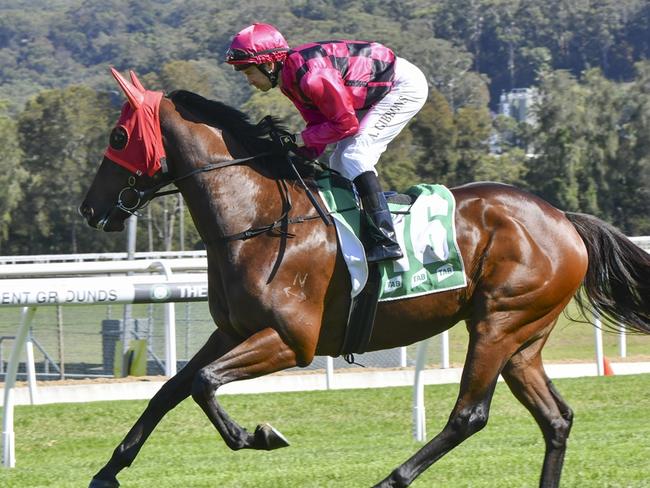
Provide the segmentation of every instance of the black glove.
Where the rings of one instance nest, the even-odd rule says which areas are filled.
[[[283,130],[275,130],[272,138],[277,145],[281,148],[283,152],[287,153],[291,152],[295,153],[298,149],[297,139],[297,135]]]
[[[282,132],[279,136],[280,143],[282,147],[292,151],[297,149],[296,139],[296,135],[286,132]]]

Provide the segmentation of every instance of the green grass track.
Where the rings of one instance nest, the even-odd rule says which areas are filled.
[[[237,488],[368,487],[379,481],[420,446],[411,436],[411,387],[383,389],[224,396],[222,402],[232,417],[251,430],[259,422],[270,422],[288,437],[291,447],[270,452],[230,451],[196,405],[188,399],[168,415],[153,434],[132,467],[125,470],[119,478],[124,488]],[[569,444],[562,484],[563,488],[647,488],[650,484],[650,374],[555,380],[555,384],[575,411],[575,421]],[[56,487],[84,488],[143,409],[145,401],[107,402],[16,407],[16,469],[0,469],[0,486],[5,488]],[[536,424],[503,383],[498,383],[488,426],[436,463],[414,483],[413,487],[478,488],[528,488],[537,486],[543,455],[543,441]],[[426,386],[427,430],[430,438],[442,428],[455,401],[458,385]]]

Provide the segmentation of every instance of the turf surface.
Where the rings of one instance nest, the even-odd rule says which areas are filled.
[[[411,387],[363,390],[224,396],[222,402],[232,417],[251,430],[257,423],[269,421],[290,439],[291,447],[271,452],[229,451],[194,402],[186,400],[163,420],[131,468],[126,469],[119,478],[124,488],[228,487],[236,488],[369,487],[381,479],[419,448],[411,435]],[[577,414],[567,453],[562,488],[607,487],[648,488],[650,477],[650,424],[647,420],[650,403],[650,375],[555,380],[556,385]],[[85,487],[95,471],[102,465],[147,403],[142,400],[77,404],[16,407],[17,468],[0,470],[0,486],[8,488],[55,487]],[[498,385],[488,426],[443,458],[411,485],[415,487],[527,488],[537,486],[543,453],[543,441],[535,423],[502,382]],[[426,386],[427,430],[430,438],[443,426],[454,403],[458,385]]]

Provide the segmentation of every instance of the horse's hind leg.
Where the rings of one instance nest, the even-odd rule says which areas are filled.
[[[459,395],[448,421],[443,430],[405,462],[393,471],[388,477],[378,484],[375,488],[400,488],[409,486],[413,480],[439,459],[469,437],[480,430],[487,424],[490,405],[500,370],[514,350],[507,337],[499,337],[475,333],[480,329],[486,330],[490,327],[475,326],[471,327],[469,348],[462,376]]]
[[[88,488],[112,488],[120,486],[115,476],[123,469],[130,466],[148,437],[166,413],[175,407],[190,395],[192,382],[197,371],[233,347],[235,343],[224,334],[217,330],[210,337],[206,343],[195,355],[174,377],[170,378],[152,398],[144,411],[122,441],[114,451],[109,461],[94,477]]]
[[[229,382],[258,377],[292,367],[297,365],[296,354],[283,340],[275,329],[268,328],[257,332],[214,362],[202,368],[194,378],[191,393],[193,398],[203,410],[229,447],[234,450],[247,448],[271,450],[289,445],[285,438],[268,424],[259,425],[253,435],[231,419],[217,401],[216,392],[219,387]]]
[[[540,488],[558,488],[566,449],[566,444],[572,424],[573,412],[561,397],[545,373],[543,368],[540,352],[545,340],[541,340],[534,344],[514,355],[504,368],[502,374],[510,389],[517,398],[531,413],[542,431],[546,445],[544,462],[540,482]]]

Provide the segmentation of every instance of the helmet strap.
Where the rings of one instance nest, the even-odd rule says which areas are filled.
[[[271,83],[271,85],[274,89],[277,85],[279,80],[279,73],[283,63],[276,61],[274,64],[274,70],[267,70],[262,64],[256,65],[259,71],[267,77]]]

